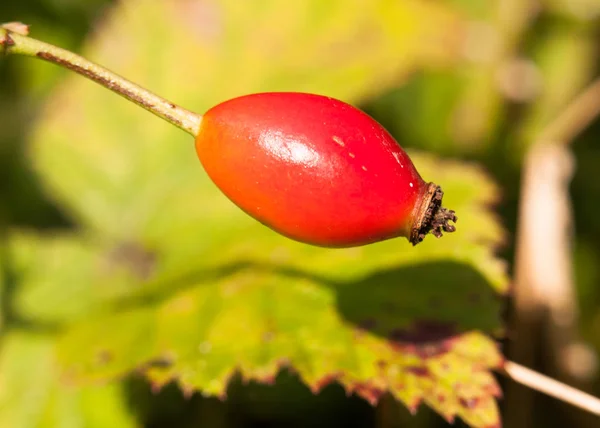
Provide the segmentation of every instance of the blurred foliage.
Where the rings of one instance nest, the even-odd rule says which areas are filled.
[[[55,369],[55,349],[53,340],[44,334],[13,331],[5,334],[2,340],[2,352],[0,356],[0,425],[7,427],[41,427],[83,426],[91,428],[99,428],[109,426],[131,428],[138,426],[124,399],[123,387],[117,383],[96,387],[73,388],[61,381],[59,373]]]
[[[387,390],[413,411],[421,400],[449,421],[456,415],[477,427],[495,426],[497,385],[488,370],[498,366],[501,357],[491,336],[502,332],[500,295],[508,286],[504,260],[511,260],[521,157],[532,139],[597,72],[598,1],[593,0],[423,1],[309,0],[293,3],[270,0],[122,0],[26,0],[0,3],[0,21],[18,20],[33,24],[33,36],[79,52],[186,107],[200,112],[229,97],[265,90],[296,90],[323,93],[362,106],[409,148],[423,177],[443,185],[447,205],[459,211],[459,232],[438,241],[430,238],[414,249],[398,239],[357,249],[325,250],[290,242],[246,217],[214,188],[201,169],[188,136],[89,82],[56,67],[21,58],[0,61],[0,241],[2,335],[0,345],[0,427],[325,426],[443,426],[447,423],[423,407],[415,418],[386,394],[374,411],[364,399],[376,400]],[[596,182],[599,127],[595,125],[575,146],[579,165],[572,185],[577,227],[576,266],[584,336],[600,350],[600,223],[597,219],[599,188]],[[473,162],[482,163],[500,185],[500,190]],[[456,157],[470,162],[445,161],[432,155]],[[227,394],[226,401],[202,396]]]

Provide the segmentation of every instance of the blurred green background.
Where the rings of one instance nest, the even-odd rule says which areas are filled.
[[[213,6],[219,1],[172,0],[185,11],[178,16],[182,26],[189,25],[206,46],[181,73],[181,81],[212,87],[215,99],[189,100],[176,82],[171,86],[140,71],[139,80],[162,95],[179,94],[178,103],[201,111],[217,101],[263,87],[293,90],[322,87],[324,92],[353,101],[387,127],[404,147],[428,151],[438,156],[479,162],[501,188],[501,201],[494,207],[508,233],[506,242],[499,251],[512,273],[523,158],[534,138],[599,72],[600,1],[592,0],[520,0],[411,2],[398,12],[398,1],[380,1],[375,13],[382,18],[381,28],[361,27],[346,44],[333,44],[316,60],[311,56],[313,47],[332,40],[361,14],[361,1],[329,7],[326,1],[310,9],[313,15],[300,17],[267,1],[249,1],[239,8],[242,22],[246,13],[247,27],[226,35],[246,40],[255,50],[241,53],[234,39],[219,42],[230,50],[212,51],[208,41],[222,37],[219,13]],[[89,393],[87,412],[122,414],[135,426],[156,427],[294,427],[357,426],[442,427],[448,424],[423,406],[416,417],[387,398],[375,409],[358,397],[347,397],[340,385],[331,385],[315,397],[293,374],[280,374],[275,385],[245,385],[236,378],[225,401],[194,394],[187,398],[172,384],[157,393],[137,375],[127,376],[120,404]],[[14,58],[0,61],[0,234],[15,229],[42,231],[73,230],[86,207],[64,209],[51,197],[26,153],[46,110],[51,95],[68,75],[66,71],[28,59]],[[575,221],[574,270],[579,318],[578,332],[590,356],[600,351],[600,181],[596,175],[600,161],[600,121],[596,121],[572,146],[577,167],[570,187]],[[130,20],[136,13],[135,7],[127,8],[128,0],[24,0],[0,2],[0,22],[18,20],[30,24],[35,37],[77,52],[86,49],[86,41],[106,19],[116,3],[123,3]],[[113,46],[134,51],[146,49],[148,62],[170,74],[177,68],[176,57],[187,54],[185,48],[165,45],[136,46],[134,42],[148,36],[139,31],[144,28],[158,40],[165,27],[151,22],[141,22],[130,39],[122,39],[126,33],[115,33],[112,40],[94,48],[106,54]],[[531,410],[531,427],[596,426],[598,422],[567,406],[556,406],[552,400],[537,395]],[[1,301],[4,325],[28,322],[14,313],[13,295],[18,284],[11,269],[4,265],[6,284]],[[579,380],[582,388],[600,396],[600,378],[592,366]],[[221,81],[207,81],[202,69],[206,58],[222,61]],[[283,41],[261,39],[251,30],[259,25],[277,27]],[[88,427],[83,413],[45,426]],[[112,57],[111,67],[136,81],[136,68]],[[373,51],[369,46],[377,45],[379,34],[400,34],[384,49]],[[257,56],[244,62],[253,66],[239,70],[229,58],[243,58]],[[414,13],[403,20],[383,22],[385,17]],[[535,368],[545,372],[548,368],[542,353]],[[510,339],[515,332],[509,326],[504,350],[510,350]],[[8,405],[26,408],[33,396],[22,402]],[[234,14],[237,8],[232,2],[224,11]],[[336,60],[345,63],[343,72],[336,69]],[[116,423],[107,416],[101,426]],[[429,31],[442,23],[451,27]],[[89,106],[91,112],[101,111],[101,106]],[[185,22],[196,13],[198,21]],[[33,358],[33,367],[44,363]],[[505,319],[510,320],[510,301]],[[55,135],[61,127],[50,128]],[[91,221],[93,228],[103,223]]]

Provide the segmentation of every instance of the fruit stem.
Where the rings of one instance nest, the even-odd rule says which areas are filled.
[[[69,51],[35,39],[28,37],[26,25],[14,23],[0,25],[0,53],[9,54],[18,54],[42,59],[73,71],[111,90],[192,135],[196,136],[199,132],[202,116],[178,106],[171,102],[158,96],[105,68]]]

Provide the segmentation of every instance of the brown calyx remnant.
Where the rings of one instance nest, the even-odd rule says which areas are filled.
[[[454,211],[442,207],[443,192],[440,187],[433,183],[429,183],[426,191],[422,199],[421,204],[416,213],[416,218],[412,228],[409,240],[414,246],[423,241],[426,235],[430,233],[439,239],[442,235],[442,231],[450,233],[455,231],[456,227],[449,222],[457,223],[457,217]]]

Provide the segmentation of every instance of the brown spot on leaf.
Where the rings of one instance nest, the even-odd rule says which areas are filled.
[[[460,405],[465,408],[470,410],[471,409],[475,408],[479,403],[479,398],[473,397],[468,398],[460,397],[459,400]]]
[[[411,366],[413,367],[408,367],[404,370],[408,373],[410,373],[418,377],[431,377],[431,374],[427,367],[420,366]]]
[[[483,391],[487,394],[493,396],[497,398],[501,398],[503,396],[503,392],[499,385],[498,384],[494,382],[495,383],[489,383],[483,386]]]
[[[419,346],[416,347],[415,352],[419,356],[424,359],[436,357],[447,353],[451,351],[450,341],[445,341],[438,343],[432,343]]]
[[[414,344],[410,343],[394,342],[392,344],[393,349],[397,352],[404,353],[411,353],[416,355],[423,359],[431,358],[443,355],[451,351],[452,349],[451,340],[447,340],[439,343]]]
[[[96,355],[96,361],[97,365],[101,365],[101,366],[105,365],[109,363],[113,360],[113,356],[111,352],[107,350],[100,350]]]
[[[148,280],[155,270],[157,258],[155,254],[147,250],[140,244],[130,242],[122,243],[111,250],[106,257],[106,266],[107,270],[112,270],[123,265],[130,270],[134,275],[143,280]]]
[[[399,329],[395,329],[390,332],[390,339],[400,342],[404,342],[418,344],[432,342],[438,342],[455,336],[458,332],[454,323],[424,320],[414,322],[409,328]]]
[[[146,367],[151,368],[149,367],[156,368],[168,368],[173,365],[174,361],[174,359],[172,359],[167,356],[163,356],[150,360],[146,365]]]

